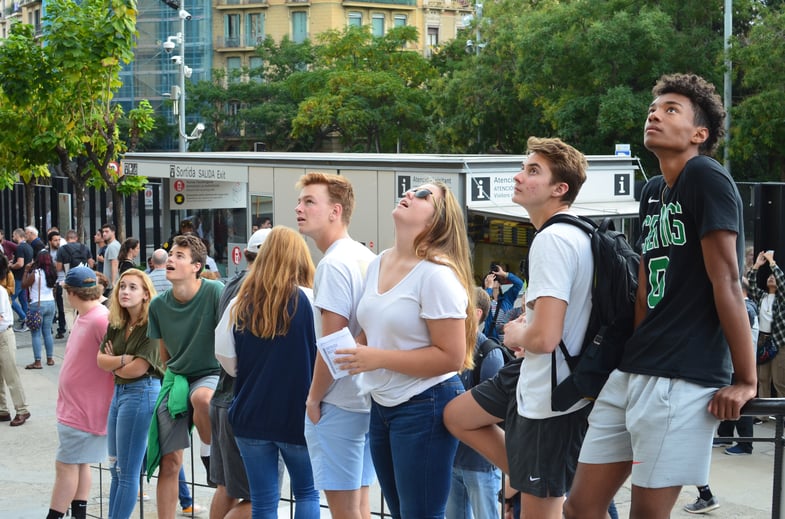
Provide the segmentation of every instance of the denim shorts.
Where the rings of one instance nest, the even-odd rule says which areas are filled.
[[[102,463],[106,461],[107,457],[107,437],[104,435],[98,435],[79,430],[61,423],[57,423],[57,428],[59,444],[56,454],[56,461],[66,464]]]
[[[305,419],[305,436],[313,470],[315,487],[319,490],[356,490],[363,486],[369,486],[374,482],[375,474],[371,458],[368,437],[370,414],[348,411],[331,404],[322,402],[321,407],[321,417],[318,424],[313,424],[306,414]]]

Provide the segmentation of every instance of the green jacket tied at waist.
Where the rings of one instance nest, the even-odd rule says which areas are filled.
[[[176,418],[188,412],[189,384],[186,377],[174,373],[167,369],[162,382],[162,387],[156,402],[148,434],[146,474],[148,483],[161,462],[161,456],[159,438],[158,409],[166,395],[170,395],[167,402],[167,410],[172,418]]]

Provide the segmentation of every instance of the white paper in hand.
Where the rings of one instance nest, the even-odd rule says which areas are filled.
[[[329,369],[333,379],[338,379],[343,377],[349,375],[348,371],[342,370],[334,360],[342,355],[336,355],[335,351],[339,349],[356,348],[356,343],[354,338],[348,328],[345,327],[340,330],[329,335],[322,337],[317,340],[317,347],[322,357]]]

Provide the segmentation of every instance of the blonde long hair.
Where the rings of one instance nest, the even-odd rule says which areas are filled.
[[[475,308],[473,275],[471,265],[467,231],[464,220],[463,212],[454,195],[443,182],[431,181],[427,184],[432,184],[440,189],[442,197],[432,197],[436,209],[433,220],[429,226],[414,239],[414,246],[417,256],[423,259],[450,267],[457,275],[467,294],[468,304],[466,309],[467,317],[465,321],[466,343],[463,369],[473,368],[473,354],[476,342],[476,333],[477,327],[473,314]]]
[[[141,303],[140,321],[136,325],[143,325],[147,323],[148,319],[148,311],[150,302],[157,294],[152,281],[146,273],[137,269],[127,269],[120,277],[111,295],[109,311],[109,322],[112,327],[118,329],[123,329],[130,321],[130,314],[127,309],[121,306],[119,300],[119,286],[121,281],[127,277],[138,277],[142,286],[149,297]]]
[[[296,300],[290,314],[289,305],[299,286],[312,288],[315,268],[304,239],[298,232],[283,226],[275,226],[261,246],[257,256],[239,290],[236,303],[230,312],[231,320],[238,331],[247,330],[258,337],[269,339],[288,333],[292,316],[297,311]]]

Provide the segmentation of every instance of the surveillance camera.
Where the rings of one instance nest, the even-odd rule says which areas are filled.
[[[190,20],[192,19],[192,15],[187,11],[183,9],[179,11],[179,17],[182,19],[186,20]]]
[[[171,56],[170,59],[174,64],[179,65],[181,64],[181,56],[177,55],[175,56]]]
[[[183,73],[185,77],[190,79],[192,75],[193,71],[193,70],[191,67],[185,66],[183,68]]]
[[[195,126],[190,135],[191,139],[196,139],[200,138],[203,133],[205,129],[205,125],[200,122],[195,125]]]
[[[176,46],[177,45],[173,42],[171,41],[167,41],[163,43],[163,47],[164,51],[168,54],[172,53]]]
[[[473,40],[470,39],[466,41],[466,48],[467,52],[468,52],[472,51],[474,47],[474,43]]]

